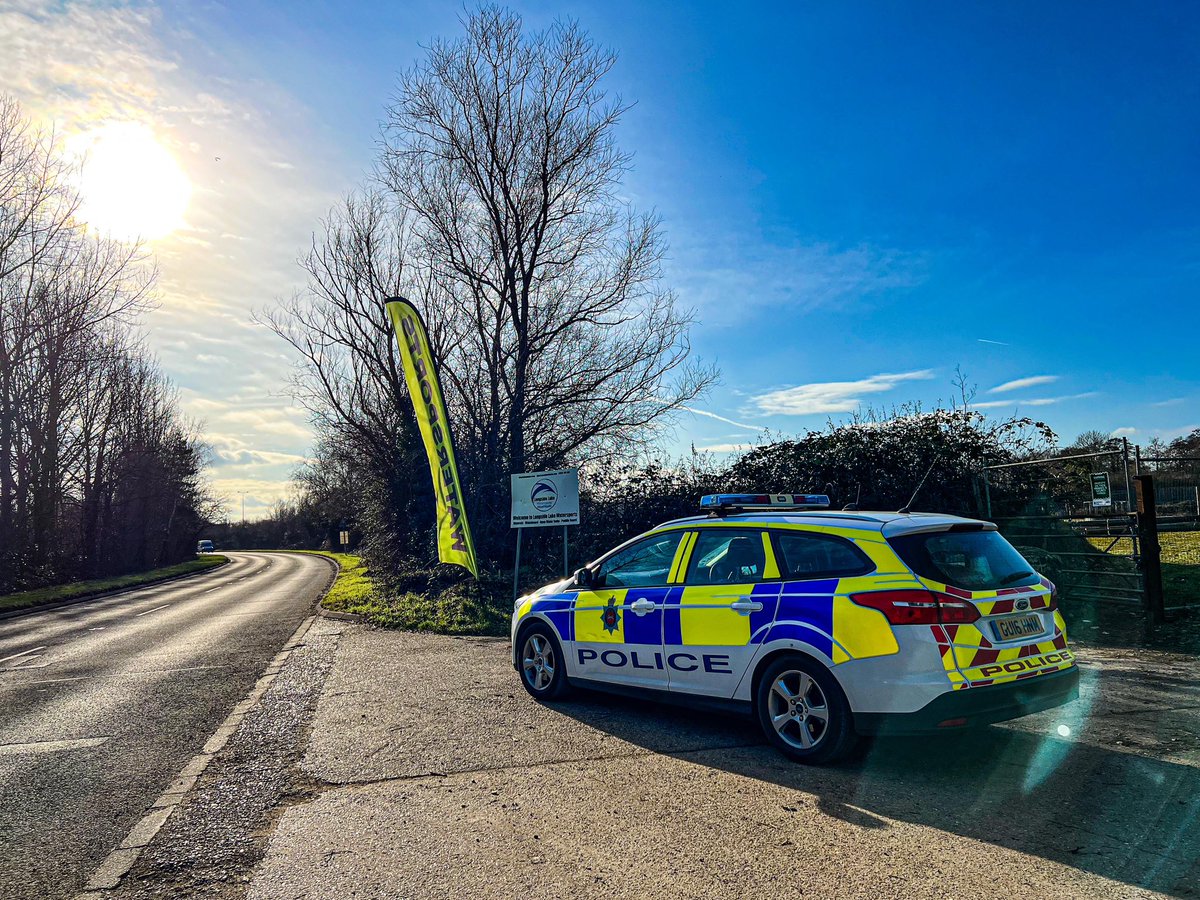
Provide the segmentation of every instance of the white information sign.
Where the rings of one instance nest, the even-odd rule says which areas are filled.
[[[575,525],[579,524],[579,489],[578,472],[575,468],[551,471],[515,474],[511,476],[512,501],[511,506],[511,528]]]

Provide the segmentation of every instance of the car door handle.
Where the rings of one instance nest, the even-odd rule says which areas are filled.
[[[630,603],[630,608],[637,616],[643,616],[657,608],[657,604],[650,600],[645,598],[641,598]]]
[[[763,610],[763,604],[760,602],[743,599],[734,602],[730,604],[730,608],[740,612],[757,612]]]

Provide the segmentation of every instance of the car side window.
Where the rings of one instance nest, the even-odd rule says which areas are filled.
[[[762,581],[765,565],[765,554],[761,533],[757,531],[722,528],[709,528],[700,532],[692,553],[684,584],[693,585],[739,583],[752,583]]]
[[[678,530],[656,535],[636,543],[618,552],[602,562],[597,570],[596,587],[638,587],[666,585],[678,546],[685,532]]]
[[[798,580],[828,577],[848,577],[866,574],[874,569],[874,565],[866,554],[849,541],[838,536],[804,532],[772,532],[778,565],[783,579]]]

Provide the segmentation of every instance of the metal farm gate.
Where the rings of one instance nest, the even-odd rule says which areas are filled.
[[[1127,442],[1120,449],[1024,461],[989,467],[984,472],[986,515],[1033,565],[1054,582],[1064,606],[1102,618],[1116,617],[1140,619],[1147,611],[1131,457]],[[1104,497],[1096,497],[1099,483],[1105,484]]]
[[[1099,620],[1113,621],[1143,616],[1148,631],[1163,623],[1171,611],[1200,606],[1200,457],[1143,457],[1124,440],[1120,449],[1017,462],[986,468],[983,481],[986,514],[1035,567],[1054,581],[1062,602]]]

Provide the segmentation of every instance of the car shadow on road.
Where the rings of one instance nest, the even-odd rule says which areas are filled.
[[[809,767],[791,763],[764,743],[755,723],[748,718],[693,711],[585,692],[574,701],[555,706],[565,715],[648,750],[814,796],[820,812],[864,829],[888,829],[894,820],[922,825],[1035,856],[1121,882],[1182,897],[1200,897],[1200,769],[1060,737],[1000,726],[947,736],[877,739],[865,743],[851,759],[831,767]]]

